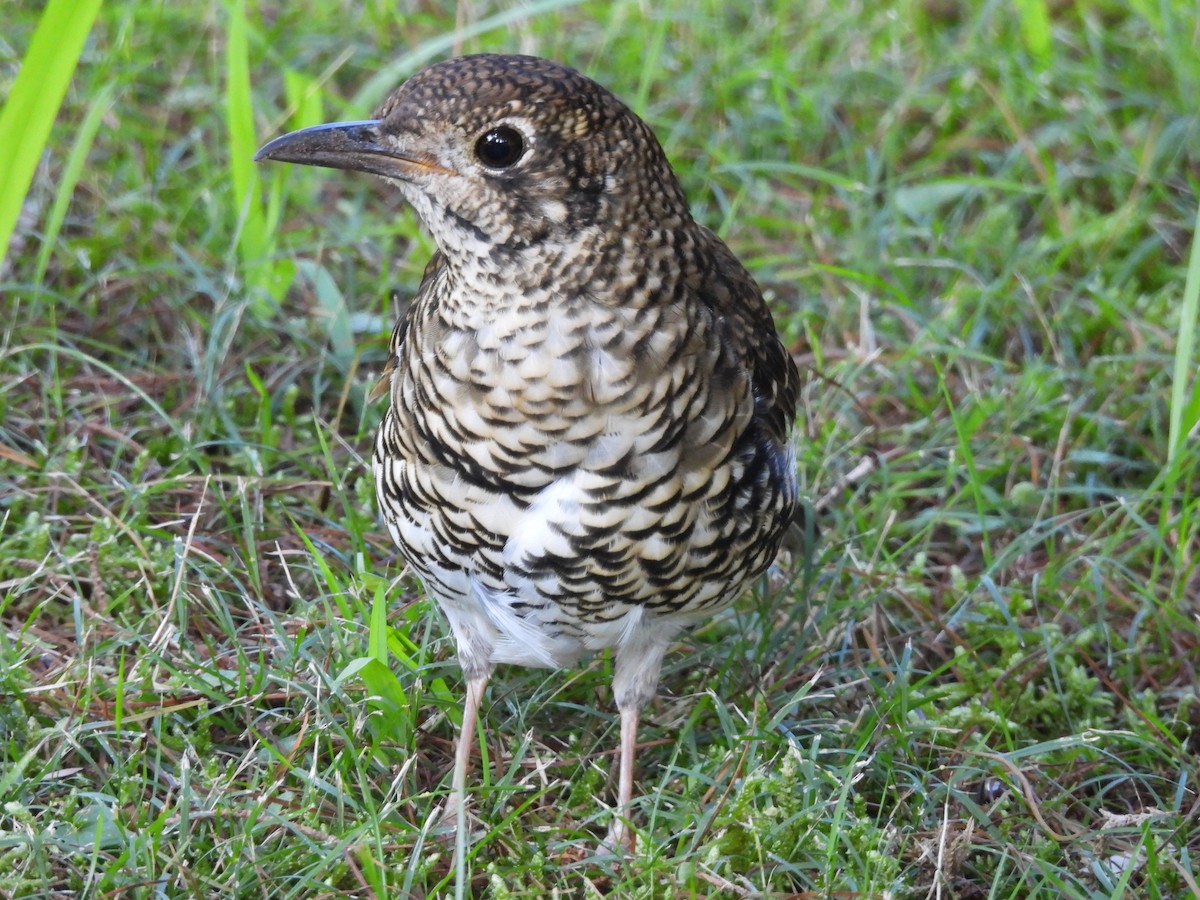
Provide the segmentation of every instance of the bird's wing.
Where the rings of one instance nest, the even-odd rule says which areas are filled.
[[[738,359],[743,360],[750,371],[756,406],[772,437],[785,446],[798,409],[800,378],[795,364],[780,338],[760,289],[754,280],[729,249],[714,235],[707,233],[712,242],[707,258],[712,269],[702,273],[697,285],[700,298],[717,316]]]
[[[370,392],[369,398],[372,402],[388,394],[391,388],[393,372],[401,365],[403,349],[414,308],[411,304],[400,317],[392,333],[389,344],[389,355],[379,379]],[[437,250],[424,269],[421,282],[416,296],[421,296],[427,285],[431,284],[445,265],[445,256]]]

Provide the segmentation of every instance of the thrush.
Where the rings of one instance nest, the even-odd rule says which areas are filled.
[[[389,406],[375,441],[373,464],[379,504],[391,535],[450,624],[467,688],[446,815],[464,819],[466,777],[480,704],[497,663],[562,669],[605,647],[614,650],[613,691],[620,718],[616,811],[609,841],[632,848],[631,809],[639,711],[655,696],[664,654],[681,631],[731,604],[770,565],[799,503],[792,434],[800,379],[756,283],[721,239],[693,219],[683,190],[652,130],[608,90],[565,65],[526,55],[471,55],[433,64],[394,90],[370,120],[323,125],[286,134],[263,146],[255,158],[361,171],[383,177],[411,204],[438,244],[415,297],[390,337]]]

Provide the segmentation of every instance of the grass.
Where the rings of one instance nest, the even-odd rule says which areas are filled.
[[[570,673],[502,670],[490,688],[474,806],[480,822],[470,861],[474,896],[1182,897],[1197,892],[1200,526],[1196,328],[1200,257],[1190,249],[1197,208],[1200,58],[1194,12],[1187,3],[872,4],[552,2],[513,6],[325,2],[270,8],[130,0],[101,8],[18,216],[0,287],[0,896],[437,897],[454,889],[448,853],[425,825],[446,791],[462,682],[442,620],[401,565],[376,515],[366,456],[381,407],[368,399],[392,324],[433,249],[394,193],[364,177],[247,166],[254,145],[292,126],[365,115],[384,90],[427,60],[455,51],[532,51],[573,63],[626,97],[659,133],[702,220],[721,231],[768,291],[778,323],[806,372],[799,466],[807,494],[820,498],[866,457],[877,470],[835,495],[811,561],[781,565],[770,586],[693,633],[671,656],[642,734],[639,856],[624,866],[594,861],[617,730],[604,657]],[[27,2],[7,13],[0,75],[7,97],[43,11]]]

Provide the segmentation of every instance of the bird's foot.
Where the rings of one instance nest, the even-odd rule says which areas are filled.
[[[458,799],[453,795],[448,797],[443,806],[434,808],[427,817],[425,827],[425,832],[431,842],[445,846],[451,846],[455,844],[457,835],[461,826],[468,834],[471,826],[469,810],[460,810]]]
[[[628,823],[624,819],[616,818],[611,826],[607,836],[601,843],[598,849],[599,855],[611,855],[621,858],[628,858],[635,855],[637,838],[636,834]]]
[[[438,828],[455,828],[459,820],[459,810],[460,802],[457,795],[451,794],[447,799],[441,810],[435,813]]]

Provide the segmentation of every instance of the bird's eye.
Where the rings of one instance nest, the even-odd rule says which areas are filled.
[[[506,126],[500,126],[491,129],[478,138],[475,144],[475,153],[480,162],[489,168],[498,169],[508,168],[516,163],[524,153],[525,147],[523,137],[516,129]]]

